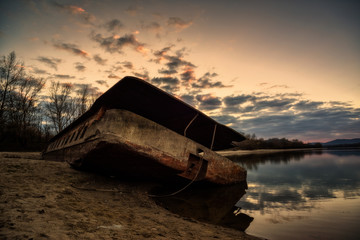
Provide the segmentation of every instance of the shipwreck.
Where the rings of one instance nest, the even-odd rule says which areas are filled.
[[[65,161],[75,168],[92,168],[113,173],[113,174],[137,177],[150,177],[163,178],[180,177],[194,181],[206,181],[219,184],[231,184],[246,181],[246,170],[225,157],[219,155],[215,151],[230,148],[233,142],[239,142],[245,139],[243,135],[228,127],[217,122],[198,110],[143,80],[133,77],[125,77],[97,99],[91,108],[50,140],[43,154],[44,159],[59,161]]]

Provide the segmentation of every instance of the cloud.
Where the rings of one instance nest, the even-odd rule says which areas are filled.
[[[224,100],[225,105],[228,106],[236,106],[240,105],[249,101],[253,101],[257,98],[251,95],[241,94],[243,95],[239,95],[235,96],[234,95],[225,97]]]
[[[184,67],[184,71],[180,74],[182,80],[186,82],[186,83],[191,82],[196,80],[195,71],[194,73],[194,68],[191,66],[187,65]]]
[[[156,34],[156,37],[160,38],[160,35],[163,30],[162,26],[157,22],[153,21],[155,22],[151,22],[147,24],[142,23],[141,26],[141,28],[147,31],[152,32]]]
[[[81,94],[85,88],[86,90],[87,88],[87,93],[91,95],[99,96],[100,95],[99,88],[97,87],[95,87],[91,84],[75,84],[73,85],[74,87],[76,92]]]
[[[130,69],[131,71],[134,67],[132,63],[128,61],[126,61],[122,62],[123,66],[123,67]]]
[[[40,57],[36,58],[37,61],[41,62],[54,69],[57,70],[58,64],[59,64],[63,61],[61,59],[55,58],[50,58],[42,56],[38,56]]]
[[[193,88],[199,88],[203,89],[208,88],[220,88],[229,87],[222,84],[222,82],[218,81],[213,81],[212,77],[213,78],[218,76],[218,74],[214,73],[207,72],[195,82],[192,85]]]
[[[256,101],[255,106],[255,110],[261,110],[265,109],[269,110],[270,109],[274,111],[277,111],[288,110],[296,100],[294,99],[275,99],[271,100],[266,100]]]
[[[219,116],[213,116],[214,119],[220,123],[227,125],[232,125],[233,123],[237,123],[239,119],[236,117],[229,115],[221,115]]]
[[[197,100],[196,100],[194,95],[188,94],[183,94],[185,95],[181,95],[180,98],[182,100],[190,105],[194,107],[196,106]]]
[[[94,61],[100,65],[105,65],[107,61],[107,60],[102,58],[97,54],[93,56]]]
[[[49,75],[49,74],[46,70],[40,69],[36,67],[32,67],[32,73],[36,74],[40,74]]]
[[[53,3],[52,1],[52,5],[59,9],[63,11],[71,14],[75,16],[79,16],[82,20],[89,24],[91,24],[97,19],[93,15],[87,12],[82,8],[78,6],[74,5],[68,5],[59,3],[54,1]]]
[[[147,70],[144,68],[142,68],[142,73],[138,72],[132,72],[134,75],[135,76],[144,80],[149,81],[150,79],[149,73],[148,70]]]
[[[307,100],[302,100],[293,105],[294,109],[302,111],[311,110],[317,109],[325,103],[321,102],[314,102]]]
[[[55,48],[67,51],[75,55],[85,57],[85,58],[89,57],[89,53],[88,53],[85,51],[80,49],[76,44],[64,43],[54,43],[53,45]]]
[[[178,31],[180,31],[189,27],[194,23],[191,21],[184,21],[183,19],[176,17],[170,17],[167,22],[168,26],[169,26],[176,29]]]
[[[142,23],[141,28],[144,29],[156,32],[161,32],[162,30],[162,29],[161,25],[157,22],[151,22],[147,24]]]
[[[54,74],[53,76],[54,78],[67,79],[73,79],[76,77],[74,76],[62,74]]]
[[[236,113],[240,112],[245,113],[249,113],[253,112],[259,114],[262,112],[266,112],[268,114],[272,112],[287,111],[291,108],[295,106],[293,105],[298,102],[298,99],[294,98],[285,97],[287,95],[282,95],[283,97],[277,98],[274,96],[266,96],[265,93],[255,93],[251,95],[244,94],[235,96],[233,95],[224,97],[223,102],[224,100],[225,108],[222,110],[227,113],[235,112]]]
[[[114,31],[118,31],[122,29],[124,27],[123,23],[119,20],[118,19],[114,19],[104,24],[104,27],[110,32]]]
[[[117,62],[113,65],[111,66],[109,70],[105,70],[104,72],[109,73],[117,72],[121,70],[123,70],[122,63],[123,62],[119,62],[119,61]],[[126,71],[121,71],[124,72]]]
[[[171,93],[175,92],[179,90],[179,84],[180,82],[178,78],[174,77],[155,77],[151,79],[151,82],[161,88],[168,92],[172,92]]]
[[[300,139],[304,141],[310,141],[319,140],[319,136],[324,139],[335,139],[341,136],[348,138],[357,138],[360,134],[360,122],[359,117],[360,113],[360,109],[351,107],[351,104],[345,102],[329,103],[317,101],[304,100],[301,95],[294,95],[298,97],[288,97],[293,94],[282,94],[282,99],[277,95],[271,96],[264,93],[233,95],[222,98],[224,105],[222,109],[222,115],[216,117],[222,123],[229,124],[238,131],[249,133],[256,133],[257,136],[268,138],[273,137],[295,139]]]
[[[126,47],[130,47],[134,49],[135,51],[139,52],[144,53],[145,49],[145,44],[139,42],[136,38],[134,34],[127,34],[121,37],[117,35],[115,35],[107,37],[103,37],[102,34],[98,34],[92,33],[92,38],[95,42],[99,43],[100,47],[104,48],[107,52],[112,53],[123,53],[123,48]]]
[[[108,81],[102,80],[96,80],[95,82],[99,84],[100,85],[102,85],[106,87],[109,87],[108,83],[106,82]]]
[[[158,73],[168,75],[176,74],[177,72],[177,70],[173,69],[172,70],[161,68],[163,69],[159,69],[158,72]]]
[[[153,55],[157,58],[149,60],[153,62],[160,64],[158,63],[161,63],[163,59],[164,60],[165,60],[165,56],[167,56],[168,52],[172,49],[173,45],[167,47],[165,47],[162,49],[154,52]]]
[[[290,87],[286,85],[273,85],[269,87],[269,89],[278,88],[285,88],[285,89]]]
[[[112,73],[108,75],[108,79],[109,78],[119,79],[122,78]]]
[[[160,64],[160,63],[165,62],[164,64],[166,68],[163,68],[159,70],[158,69],[159,73],[168,74],[174,74],[178,72],[178,71],[181,67],[183,68],[183,72],[181,78],[184,80],[191,78],[193,73],[193,68],[197,67],[196,66],[190,62],[184,60],[184,53],[185,49],[181,49],[177,51],[176,51],[175,55],[170,55],[169,53],[171,49],[174,46],[170,46],[162,49],[158,51],[156,51],[152,54],[156,57],[155,58],[150,60],[151,61]]]
[[[331,107],[351,107],[351,104],[349,103],[338,101],[330,101],[329,103]]]
[[[179,86],[177,85],[173,85],[167,84],[169,85],[162,85],[160,88],[167,92],[171,94],[179,90]]]
[[[86,67],[86,66],[82,64],[84,63],[77,62],[75,63],[75,67],[78,71],[83,72],[85,71]]]
[[[124,11],[131,16],[135,16],[137,15],[139,10],[140,10],[139,6],[133,5],[130,6]]]
[[[198,95],[196,96],[196,100],[200,103],[199,108],[202,110],[212,110],[220,108],[222,104],[222,102],[220,98],[212,95],[213,94],[201,94],[203,95]]]
[[[167,77],[154,77],[156,78],[152,78],[151,82],[152,82],[158,85],[163,84],[175,85],[179,84],[179,80],[177,78]]]
[[[172,50],[173,46],[172,45],[159,50],[153,52],[154,58],[149,61],[157,63],[165,66],[158,70],[158,73],[163,74],[174,77],[174,75],[180,72],[179,77],[182,81],[182,85],[186,87],[190,87],[190,85],[193,89],[218,88],[229,87],[231,86],[226,86],[220,81],[216,81],[212,79],[218,76],[218,73],[213,73],[207,72],[197,79],[195,72],[196,66],[192,63],[186,60],[185,59],[185,48],[177,50],[174,55]]]
[[[169,61],[165,64],[167,66],[169,70],[176,70],[183,66],[184,68],[184,66],[189,69],[191,68],[195,68],[196,66],[190,62],[183,60],[182,55],[180,56],[172,56],[168,55],[164,57],[167,58],[165,59]]]

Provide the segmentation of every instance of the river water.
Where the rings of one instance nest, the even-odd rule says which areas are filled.
[[[233,228],[243,231],[249,234],[273,240],[304,239],[360,239],[360,149],[355,150],[331,150],[286,152],[261,155],[232,156],[228,157],[247,169],[247,190],[244,184],[223,187],[217,186],[206,187],[194,184],[184,191],[174,196],[156,199],[157,203],[169,210],[183,216],[202,221]]]
[[[241,208],[241,212],[253,218],[251,224],[245,231],[249,234],[274,240],[291,239],[360,239],[360,150],[328,150],[324,151],[304,151],[267,155],[256,155],[244,157],[234,156],[230,157],[248,170],[248,189],[245,195],[235,205]]]

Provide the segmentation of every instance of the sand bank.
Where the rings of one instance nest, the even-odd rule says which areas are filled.
[[[159,206],[148,196],[148,192],[154,186],[151,182],[126,181],[86,172],[81,172],[70,168],[68,164],[63,162],[52,162],[41,160],[40,153],[0,153],[0,239],[160,239],[259,239],[237,230],[201,222],[174,214]]]

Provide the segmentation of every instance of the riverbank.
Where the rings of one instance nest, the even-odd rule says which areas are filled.
[[[236,230],[215,225],[204,223],[190,218],[177,215],[159,206],[148,195],[148,193],[157,183],[123,180],[116,179],[87,172],[81,172],[70,168],[68,164],[63,162],[53,162],[41,160],[40,153],[0,153],[0,239],[161,239],[241,239],[248,240],[257,238]]]

